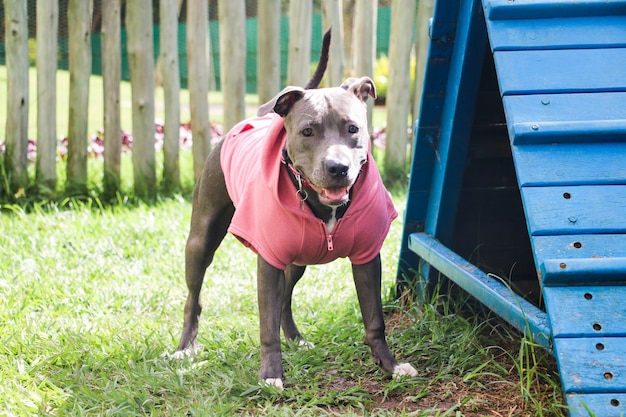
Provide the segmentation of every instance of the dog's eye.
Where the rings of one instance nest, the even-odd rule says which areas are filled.
[[[313,136],[313,129],[311,128],[306,128],[301,131],[302,136],[309,137]]]
[[[359,129],[356,125],[350,125],[348,128],[348,132],[352,134],[358,133]]]

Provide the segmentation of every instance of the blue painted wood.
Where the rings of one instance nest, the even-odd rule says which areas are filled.
[[[623,283],[626,275],[626,257],[612,258],[602,258],[566,259],[545,259],[540,266],[540,276],[544,285],[553,285],[557,284],[564,285],[593,285]]]
[[[545,287],[543,291],[550,324],[554,337],[626,337],[626,286],[589,286],[581,287],[564,286],[560,287]]]
[[[585,393],[626,393],[626,338],[618,337],[613,338],[607,337],[598,337],[596,338],[554,338],[554,347],[558,364],[561,371],[561,379],[564,392]]]
[[[518,182],[522,187],[535,186],[582,185],[613,185],[626,184],[626,142],[624,143],[611,143],[553,144],[514,146],[512,151],[515,159]]]
[[[493,51],[514,50],[551,49],[568,49],[620,47],[626,47],[626,16],[593,16],[545,19],[495,20],[487,21],[492,49]]]
[[[457,24],[461,2],[457,0],[437,0],[435,7],[433,21],[430,32],[431,39],[425,76],[420,115],[415,127],[415,141],[412,165],[408,188],[408,196],[405,213],[405,228],[402,239],[397,279],[399,289],[414,276],[420,260],[408,248],[409,235],[414,232],[424,230],[429,201],[431,201],[431,187],[435,163],[440,162],[439,141],[442,135],[442,116],[456,105],[448,95],[451,67],[460,66],[464,55],[459,55],[459,48],[455,46],[457,38],[468,39],[468,34],[457,34]],[[423,265],[421,269],[425,276],[428,276],[429,265]],[[466,8],[468,4],[476,9],[481,7],[473,2],[463,2]],[[464,9],[461,13],[466,13],[468,17],[475,16],[470,14]],[[486,37],[483,31],[483,46]],[[463,32],[462,26],[459,32]]]
[[[488,275],[440,243],[430,235],[423,233],[415,233],[410,235],[409,248],[420,257],[471,294],[505,320],[539,344],[546,347],[550,347],[550,330],[547,324],[545,313],[521,297],[499,280]]]
[[[548,187],[523,187],[521,191],[529,229],[532,236],[567,234],[595,234],[626,233],[626,185],[612,185],[610,186],[570,186]]]
[[[503,103],[507,119],[509,135],[514,145],[564,143],[626,142],[626,93],[620,92],[607,93],[547,94],[504,96]],[[626,88],[626,78],[621,80],[621,85]]]
[[[451,58],[448,82],[446,88],[446,101],[442,110],[440,133],[437,142],[438,155],[435,161],[425,225],[425,230],[445,242],[450,242],[453,232],[453,224],[450,220],[456,213],[463,175],[474,112],[474,107],[482,70],[486,41],[486,32],[479,2],[461,2],[458,18],[453,51]]]
[[[532,239],[534,255],[540,265],[547,259],[562,259],[566,260],[580,258],[602,258],[613,257],[622,258],[626,257],[626,234],[602,234],[600,235],[568,235],[546,236],[536,236]]]
[[[626,48],[608,48],[604,49],[557,50],[495,51],[494,56],[497,72],[506,76],[499,76],[500,91],[502,95],[522,94],[598,92],[626,91]],[[608,63],[612,64],[599,67],[597,63]]]
[[[571,409],[569,413],[569,417],[622,417],[626,416],[626,393],[618,393],[604,394],[600,393],[592,394],[574,394],[570,393],[565,395],[566,403]]]
[[[622,0],[530,0],[519,1],[503,0],[483,0],[485,15],[488,20],[543,18],[573,17],[582,16],[600,16],[626,14],[626,1]]]

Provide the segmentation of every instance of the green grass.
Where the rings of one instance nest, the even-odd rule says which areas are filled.
[[[395,381],[382,374],[373,363],[368,348],[363,345],[363,328],[347,260],[310,268],[295,292],[295,316],[305,336],[316,345],[311,351],[285,346],[286,389],[282,394],[258,384],[258,333],[255,286],[255,256],[228,235],[207,275],[203,295],[204,307],[199,338],[204,347],[195,360],[170,360],[162,354],[175,350],[182,324],[182,309],[186,292],[183,275],[183,253],[191,208],[185,198],[170,198],[151,205],[139,203],[101,207],[96,199],[30,206],[28,213],[18,206],[5,204],[0,212],[0,347],[0,415],[15,416],[48,415],[71,416],[134,415],[266,415],[495,416],[562,416],[560,391],[546,352],[523,341],[494,318],[486,319],[484,313],[458,314],[455,308],[472,302],[435,297],[430,304],[400,308],[391,299],[402,224],[396,220],[382,252],[384,278],[383,291],[388,311],[388,341],[398,356],[411,362],[419,372],[418,378]],[[399,193],[395,198],[400,205],[405,196]]]
[[[393,299],[395,274],[402,224],[395,220],[383,250],[383,294],[388,314],[388,342],[398,357],[413,363],[420,375],[415,379],[392,380],[377,369],[363,340],[364,335],[348,262],[343,260],[310,269],[295,291],[295,314],[301,330],[316,347],[307,351],[284,345],[285,391],[281,393],[259,384],[256,371],[259,365],[255,256],[228,235],[207,275],[203,292],[204,308],[198,341],[204,346],[195,360],[169,360],[165,354],[174,351],[182,325],[182,312],[185,296],[183,253],[191,209],[188,197],[193,183],[190,151],[181,152],[182,196],[162,197],[154,204],[145,204],[132,198],[132,168],[129,154],[124,156],[122,192],[114,204],[99,201],[103,161],[89,159],[89,197],[81,201],[62,198],[52,203],[23,198],[16,203],[0,205],[0,416],[91,416],[114,415],[132,416],[245,415],[298,416],[321,415],[431,416],[564,416],[561,393],[551,357],[466,298],[434,295],[429,304],[400,306]],[[94,76],[91,98],[90,133],[102,127],[101,82]],[[399,210],[406,199],[404,186],[393,192]],[[67,92],[67,73],[59,72],[59,91]],[[385,111],[375,110],[374,125],[382,126]],[[129,85],[122,84],[123,106],[130,101]],[[31,112],[29,137],[35,137],[36,119]],[[61,136],[67,123],[60,110],[58,127]],[[210,93],[210,105],[219,105],[221,95]],[[67,95],[59,93],[60,109],[67,108]],[[129,111],[125,111],[123,127],[130,130]],[[3,92],[4,68],[0,66],[0,96]],[[65,176],[63,163],[58,165],[61,184]],[[5,115],[5,103],[0,102],[0,116]],[[257,105],[254,98],[246,97],[251,106]]]

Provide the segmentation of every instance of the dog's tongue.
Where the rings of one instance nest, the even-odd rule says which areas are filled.
[[[333,202],[340,202],[345,200],[349,192],[350,187],[340,187],[336,188],[326,188],[322,189],[321,197],[325,198]]]

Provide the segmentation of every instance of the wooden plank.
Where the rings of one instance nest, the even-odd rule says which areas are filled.
[[[156,194],[156,168],[154,142],[154,121],[155,115],[154,88],[154,64],[152,18],[152,9],[150,0],[138,0],[128,3],[126,10],[127,47],[132,89],[132,108],[133,150],[132,154],[135,194],[141,198],[153,199]]]
[[[626,93],[620,92],[610,93],[548,94],[504,96],[503,103],[508,122],[509,135],[514,145],[553,143],[586,143],[609,142],[626,142]]]
[[[332,28],[332,40],[329,51],[329,56],[328,67],[325,76],[324,87],[333,87],[341,85],[345,77],[345,70],[346,66],[344,50],[344,25],[343,20],[344,12],[343,1],[339,0],[327,0],[322,3],[322,23],[324,31]],[[280,1],[276,1],[278,18],[280,15]],[[257,7],[261,10],[263,2],[259,2]],[[278,79],[280,78],[280,74],[278,74]],[[276,59],[278,60],[279,52]]]
[[[600,235],[571,235],[549,236],[535,236],[532,240],[534,255],[540,265],[545,259],[582,259],[587,258],[626,257],[626,235],[622,234],[604,234]]]
[[[440,243],[431,236],[424,233],[414,233],[409,236],[409,248],[420,257],[472,295],[520,331],[532,338],[535,342],[547,347],[551,346],[550,338],[551,332],[546,320],[546,314],[542,311],[518,295],[498,279],[490,276]]]
[[[189,101],[192,134],[193,138],[192,146],[194,178],[199,179],[207,157],[211,148],[211,131],[209,121],[209,108],[208,103],[209,75],[207,59],[207,42],[209,41],[207,24],[208,8],[207,2],[202,0],[187,0],[186,5],[187,26],[186,37]]]
[[[626,1],[622,0],[583,0],[579,1],[565,0],[526,0],[522,2],[518,2],[509,0],[483,0],[484,9],[486,18],[491,20],[506,19],[552,18],[565,17],[588,16],[604,16],[611,15],[626,14]]]
[[[601,257],[602,258],[546,259],[540,264],[540,275],[545,285],[556,284],[563,284],[572,285],[577,284],[626,283],[626,257],[611,257],[607,258]]]
[[[69,119],[68,126],[67,179],[66,188],[69,193],[87,194],[88,128],[89,102],[89,83],[91,75],[91,37],[84,35],[90,33],[91,23],[90,2],[81,0],[69,0],[67,16],[68,21],[69,65],[70,80],[69,91]]]
[[[554,337],[622,337],[626,336],[626,291],[626,286],[570,286],[568,287],[544,287],[543,291],[549,319]]]
[[[104,174],[103,178],[104,194],[108,197],[114,197],[119,190],[121,182],[121,151],[122,147],[121,130],[120,92],[121,72],[121,0],[112,0],[102,3],[102,66],[104,122]]]
[[[493,53],[499,77],[501,95],[524,94],[551,93],[557,92],[564,93],[626,91],[626,48],[609,48],[603,49],[534,50],[528,51],[501,51]]]
[[[613,185],[626,184],[626,165],[625,161],[626,149],[626,143],[599,143],[565,144],[557,144],[514,146],[512,150],[517,171],[517,178],[520,186],[525,187],[529,186],[584,185]]]
[[[451,58],[446,99],[442,110],[441,127],[437,145],[438,155],[438,162],[433,173],[425,230],[445,243],[449,243],[453,233],[453,226],[464,170],[474,113],[474,109],[481,76],[482,64],[484,59],[486,40],[486,33],[478,4],[474,2],[462,2],[455,38],[455,47]]]
[[[407,147],[409,143],[408,122],[410,111],[411,80],[410,67],[411,53],[415,37],[406,35],[413,34],[416,8],[416,0],[393,0],[391,11],[391,25],[389,47],[389,60],[395,64],[389,67],[387,94],[386,98],[387,114],[386,130],[387,134],[384,159],[384,164],[388,176],[405,177],[407,172],[406,163]]]
[[[487,21],[487,25],[492,51],[540,49],[568,49],[626,47],[626,16],[586,16],[582,17],[544,19],[498,20]]]
[[[594,394],[580,394],[570,393],[565,396],[567,405],[571,407],[569,411],[569,417],[589,417],[591,412],[600,417],[623,417],[626,413],[626,393]]]
[[[611,186],[576,186],[544,187],[522,187],[522,195],[529,229],[532,236],[567,234],[626,233],[626,223],[623,218],[626,211],[626,185],[613,185]]]
[[[280,16],[281,0],[268,0],[257,3],[258,12],[257,57],[257,90],[259,98],[259,103],[265,103],[271,100],[280,90]],[[337,26],[333,33],[333,46],[342,37],[335,32],[344,29]]]
[[[160,43],[159,60],[163,79],[164,107],[165,116],[164,125],[163,154],[163,188],[168,189],[178,189],[180,185],[179,152],[180,122],[180,76],[178,54],[178,0],[161,0],[159,4],[160,28]]]
[[[229,130],[237,123],[245,118],[246,65],[245,0],[220,0],[218,3],[220,55],[221,87],[223,94],[223,109],[224,113],[223,128],[225,132]],[[302,75],[308,80],[309,67]],[[310,45],[307,52],[310,57]],[[310,43],[310,28],[308,38]],[[308,2],[297,2],[304,4]],[[299,83],[293,85],[304,85]],[[302,31],[307,32],[303,27]],[[206,26],[206,16],[204,22]]]
[[[57,149],[56,99],[57,95],[56,73],[57,67],[57,41],[59,8],[58,3],[44,0],[38,0],[36,17],[37,25],[36,61],[37,71],[37,164],[36,169],[37,183],[44,186],[44,191],[54,191],[56,187]]]
[[[626,338],[594,337],[596,338],[554,338],[555,353],[559,368],[564,393],[626,393]]]

